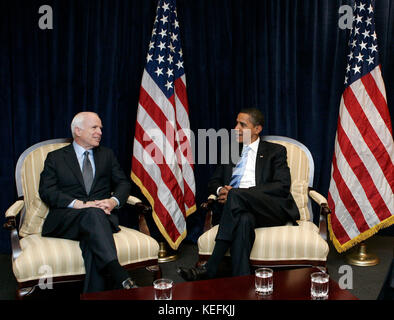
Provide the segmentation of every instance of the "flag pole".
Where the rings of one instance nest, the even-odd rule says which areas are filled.
[[[166,241],[160,241],[159,243],[158,262],[160,263],[164,263],[173,261],[177,260],[178,256],[177,255],[177,251],[170,249]]]
[[[354,252],[349,253],[346,257],[346,261],[351,265],[366,267],[369,266],[374,266],[378,264],[379,264],[379,260],[378,256],[372,253],[368,253],[366,244],[363,240],[357,247],[354,251]]]

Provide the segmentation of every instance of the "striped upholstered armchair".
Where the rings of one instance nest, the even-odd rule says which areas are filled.
[[[4,226],[11,231],[12,259],[12,268],[18,284],[17,297],[21,298],[33,292],[43,277],[51,277],[53,283],[83,280],[85,272],[81,250],[77,241],[45,237],[41,236],[42,227],[49,208],[41,200],[38,192],[40,175],[48,152],[58,149],[70,143],[69,139],[56,139],[42,142],[34,145],[25,151],[18,160],[15,175],[19,199],[6,211],[6,222]],[[158,265],[158,256],[159,246],[156,240],[146,234],[136,230],[120,226],[121,231],[114,234],[114,238],[117,250],[119,262],[128,270],[141,267],[145,267],[153,273],[154,278],[161,277],[161,271]],[[141,221],[146,221],[141,217],[144,213],[149,212],[150,208],[146,206],[137,198],[129,196],[127,203],[134,206],[139,213]],[[20,214],[19,227],[17,227],[16,218]]]
[[[327,233],[325,219],[329,209],[326,199],[312,188],[314,172],[314,163],[310,151],[302,144],[294,139],[278,136],[265,136],[261,139],[271,142],[281,144],[287,148],[287,159],[291,175],[291,192],[299,210],[300,216],[297,226],[289,225],[274,227],[259,228],[255,229],[255,241],[250,256],[250,262],[252,266],[320,266],[325,267],[329,248],[326,238]],[[213,194],[202,206],[207,212],[204,232],[198,240],[199,258],[198,264],[202,264],[207,261],[213,250],[218,225],[212,227],[212,212],[211,207],[216,198]],[[320,220],[319,227],[313,223],[312,208],[310,198],[320,206]]]

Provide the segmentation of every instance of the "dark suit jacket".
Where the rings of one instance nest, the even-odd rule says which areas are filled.
[[[282,213],[286,214],[293,223],[299,218],[299,212],[294,200],[290,192],[291,179],[290,172],[287,162],[287,153],[286,148],[281,145],[260,140],[256,158],[256,165],[255,172],[256,186],[249,188],[249,191],[255,195],[263,194],[267,195],[281,207]],[[220,186],[229,185],[235,163],[218,165],[208,185],[209,192],[216,195],[216,191]]]
[[[66,208],[74,199],[85,201],[98,200],[109,198],[114,195],[119,201],[121,206],[125,203],[129,194],[131,186],[129,181],[120,166],[112,150],[102,146],[93,149],[93,153],[95,164],[95,175],[91,189],[90,194],[86,193],[81,170],[72,144],[49,153],[46,159],[40,180],[39,193],[42,200],[48,205],[50,209],[43,226],[42,235],[48,235],[66,220],[68,215],[75,214],[75,209]],[[117,217],[110,214],[110,219],[115,228],[117,228]]]

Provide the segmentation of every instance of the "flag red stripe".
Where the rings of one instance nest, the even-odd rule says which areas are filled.
[[[187,115],[189,114],[187,98],[186,89],[181,78],[179,78],[175,80],[175,91],[181,103],[181,104],[185,110]],[[194,167],[192,163],[193,161],[191,149],[190,145],[190,141],[187,140],[187,142],[180,142],[180,147],[181,151],[193,169]],[[175,107],[176,117],[176,123],[179,136],[183,137],[187,137],[183,129],[185,129],[179,124],[178,120],[179,114],[178,116],[177,112]],[[174,96],[170,97],[175,99],[176,98]],[[175,100],[174,101],[174,107],[175,105]]]
[[[338,138],[338,142],[345,158],[349,165],[352,169],[354,173],[357,177],[361,185],[365,192],[367,197],[379,219],[383,220],[387,218],[391,215],[385,203],[375,185],[375,184],[366,167],[355,150],[341,124],[341,119],[339,115],[338,128],[337,127]]]
[[[392,129],[390,115],[388,111],[387,104],[385,99],[382,93],[378,87],[375,80],[372,75],[369,73],[367,74],[361,78],[361,80],[371,100],[375,106],[386,125],[392,136]]]
[[[331,209],[331,213],[330,217],[331,221],[331,226],[333,231],[336,236],[337,240],[342,244],[343,244],[351,240],[347,233],[338,219],[335,210],[335,202],[334,202],[330,193],[328,193],[327,201],[328,201],[329,208]]]
[[[187,182],[184,179],[184,201],[189,208],[193,206],[195,203],[195,199],[194,194]]]
[[[181,78],[177,78],[174,83],[175,89],[176,94],[181,103],[181,104],[185,110],[185,111],[187,115],[189,114],[187,97],[186,92],[186,87],[185,87]],[[178,130],[182,130],[182,134],[185,135],[183,131],[183,128],[179,125],[178,118],[178,114],[177,117],[177,128]]]
[[[179,78],[175,80],[175,91],[181,103],[185,109],[187,113],[188,115],[189,113],[188,103],[186,87],[183,82],[181,78]]]
[[[183,129],[179,129],[181,130],[178,130],[179,144],[180,149],[185,158],[190,165],[192,169],[194,168],[193,161],[193,156],[191,144],[186,134],[185,134]],[[177,125],[178,127],[178,122]]]
[[[165,115],[155,102],[143,87],[141,87],[140,92],[140,104],[144,107],[145,111],[149,114],[152,119],[165,135],[173,148],[177,158],[178,164],[182,170],[182,161],[180,153],[181,151],[189,163],[192,163],[192,151],[190,146],[190,142],[186,142],[180,143],[179,149],[175,149],[178,145],[178,141],[175,137],[175,129],[168,120]],[[176,123],[177,129],[181,135],[186,138],[183,128],[179,124],[177,120]],[[175,114],[176,113],[174,95],[169,98],[169,99],[174,109]],[[192,170],[194,166],[191,164]]]
[[[149,115],[163,133],[167,140],[171,145],[177,158],[177,162],[179,165],[182,163],[181,156],[176,148],[177,148],[178,142],[177,142],[175,129],[172,125],[168,120],[163,112],[157,105],[151,97],[146,91],[143,87],[141,87],[140,94],[140,104]]]
[[[174,146],[175,138],[175,130],[171,123],[167,118],[163,112],[157,105],[155,102],[143,87],[141,87],[140,94],[140,100],[139,102],[146,112],[156,124],[170,143],[175,152],[175,144]]]
[[[345,105],[346,105],[348,111],[367,145],[376,159],[384,174],[386,178],[389,182],[392,187],[394,193],[393,187],[392,163],[390,157],[385,147],[382,143],[380,139],[371,125],[363,110],[353,92],[350,87],[347,87],[344,92],[343,96]]]
[[[178,142],[176,138],[176,134],[175,129],[170,122],[166,117],[163,111],[159,108],[155,102],[147,92],[141,87],[141,91],[140,96],[141,94],[140,104],[145,110],[160,129],[163,133],[167,140],[171,145],[174,151],[179,166],[182,167],[182,161],[179,149],[178,148]]]
[[[358,204],[354,198],[346,183],[338,170],[336,157],[333,157],[333,171],[332,176],[337,186],[338,192],[339,190],[339,195],[343,203],[347,210],[351,215],[358,229],[361,233],[369,229],[369,227],[364,217]]]
[[[184,216],[185,212],[183,198],[183,194],[181,189],[174,175],[169,167],[165,162],[161,160],[157,162],[155,161],[157,166],[160,170],[161,174],[161,178],[170,191],[178,205]],[[155,145],[155,152],[154,159],[164,159],[164,157],[157,146],[151,141],[144,141],[140,139],[141,135],[140,135],[143,130],[141,126],[137,122],[136,129],[136,138],[141,144],[142,148],[146,149],[147,146],[152,144]]]
[[[176,106],[175,95],[172,95],[169,99],[173,107],[174,112],[175,116],[176,129],[178,134],[184,135],[184,133],[183,129],[180,125],[178,121],[178,118]],[[181,169],[182,171],[182,163],[181,156],[179,153],[181,151],[185,158],[188,156],[185,149],[178,141],[178,139],[176,139],[177,151],[178,162]]]
[[[143,129],[137,121],[135,132],[135,137],[140,144],[141,144],[142,148],[146,150],[148,145],[154,144],[155,148],[154,147],[155,152],[154,159],[163,159],[159,164],[155,161],[160,170],[161,174],[161,178],[168,188],[173,196],[184,216],[185,216],[185,211],[183,199],[183,193],[178,183],[176,178],[169,167],[164,161],[164,157],[159,148],[155,145],[153,141],[144,141],[142,138],[144,133]]]
[[[135,175],[139,178],[144,186],[148,191],[154,201],[154,204],[152,204],[153,210],[157,213],[161,213],[156,215],[157,216],[166,230],[171,239],[175,242],[180,235],[168,211],[163,205],[158,197],[158,190],[156,183],[145,170],[141,163],[133,156],[132,163],[133,171]]]

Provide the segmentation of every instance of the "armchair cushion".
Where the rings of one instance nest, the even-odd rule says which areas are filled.
[[[255,229],[256,238],[250,256],[250,260],[263,261],[297,261],[301,260],[322,261],[326,261],[329,249],[327,242],[320,237],[318,228],[312,222],[306,221],[301,221],[298,226],[293,226],[289,225],[274,227],[259,228]],[[211,255],[215,243],[215,239],[218,229],[218,224],[203,234],[198,240],[199,255]]]
[[[85,274],[84,263],[78,241],[57,238],[43,237],[39,234],[35,234],[23,238],[20,242],[22,250],[21,254],[13,262],[13,271],[18,282],[23,282],[31,280],[36,280],[43,276],[45,269],[39,269],[43,266],[49,266],[52,271],[52,277],[68,276]],[[121,231],[114,234],[114,238],[117,250],[118,258],[121,265],[126,265],[138,262],[157,259],[158,256],[159,246],[156,240],[136,230],[120,226]],[[45,276],[50,276],[46,273]]]

